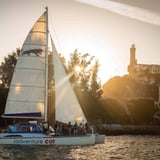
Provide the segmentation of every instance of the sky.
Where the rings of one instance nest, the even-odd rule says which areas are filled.
[[[49,28],[56,46],[59,53],[61,53],[67,58],[76,48],[81,54],[88,53],[94,56],[100,62],[99,73],[99,78],[103,84],[110,78],[117,75],[122,76],[127,73],[127,66],[129,65],[130,57],[130,48],[133,43],[136,47],[136,54],[137,62],[143,64],[160,64],[160,44],[159,46],[160,38],[160,0],[33,0],[0,0],[0,21],[1,19],[0,28],[0,62],[3,61],[4,57],[17,49],[15,48],[21,47],[28,33],[35,22],[45,10],[45,7],[48,6],[49,12]]]

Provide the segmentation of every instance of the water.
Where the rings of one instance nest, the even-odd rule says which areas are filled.
[[[4,146],[0,145],[0,160],[160,160],[160,136],[107,136],[105,140],[105,144],[100,144],[88,146],[14,146],[8,145]]]

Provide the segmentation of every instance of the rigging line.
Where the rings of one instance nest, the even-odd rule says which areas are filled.
[[[54,17],[53,19],[50,13],[49,17],[50,21],[50,23],[51,27],[49,28],[53,28],[52,29],[54,36],[51,37],[54,37],[54,41],[55,39],[54,43],[55,45],[55,40],[57,42],[56,45],[57,43],[56,47],[56,49],[58,45],[59,54],[60,53],[62,53],[62,48],[60,44],[60,42],[57,35],[56,30],[56,28],[53,22]],[[50,33],[51,35],[51,32]]]

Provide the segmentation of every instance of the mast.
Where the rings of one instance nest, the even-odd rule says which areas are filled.
[[[48,7],[46,7],[46,48],[45,52],[46,56],[46,60],[45,65],[46,63],[45,68],[46,68],[45,79],[45,114],[44,112],[45,116],[44,114],[44,120],[47,121],[48,119],[48,115],[47,117],[48,111]]]

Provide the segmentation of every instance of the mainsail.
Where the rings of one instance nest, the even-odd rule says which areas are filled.
[[[47,34],[47,27],[46,23],[47,17],[47,10],[37,21],[32,28],[29,33],[24,43],[16,65],[10,86],[9,92],[6,104],[5,112],[3,116],[4,117],[13,118],[44,118],[45,112],[45,104],[47,103],[45,97],[45,90],[46,82],[47,80],[45,79],[46,75],[46,57],[48,53],[46,55]]]
[[[86,118],[83,112],[76,96],[69,80],[69,77],[66,73],[64,67],[55,47],[55,46],[52,39],[51,41],[52,43],[53,57],[54,71],[55,89],[55,108],[56,112],[55,116],[56,120],[57,121],[65,123],[71,122],[72,124],[76,122],[81,122],[85,123],[86,122]]]

